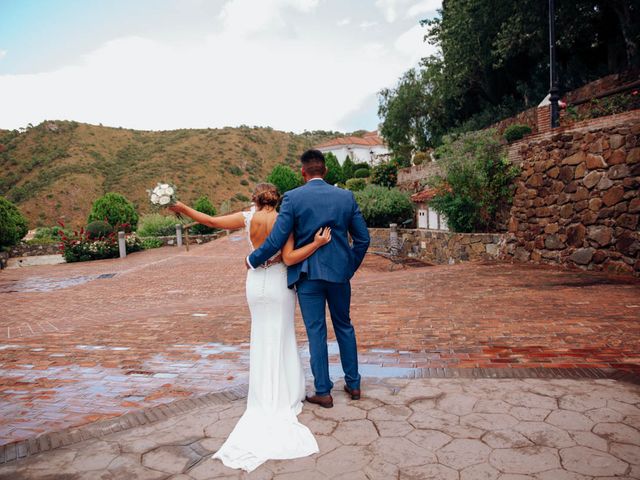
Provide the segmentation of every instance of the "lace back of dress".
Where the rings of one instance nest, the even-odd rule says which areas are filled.
[[[255,249],[251,240],[251,221],[256,210],[256,206],[252,206],[249,211],[242,212],[244,217],[245,229],[246,234],[248,243],[252,253]]]

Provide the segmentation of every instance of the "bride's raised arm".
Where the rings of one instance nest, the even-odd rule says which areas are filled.
[[[288,240],[282,250],[282,254],[283,262],[288,266],[296,264],[301,262],[313,254],[318,249],[331,241],[331,230],[329,226],[318,230],[314,237],[314,240],[310,243],[297,249],[294,249],[294,240],[293,235],[290,235]]]
[[[170,207],[169,210],[186,215],[198,223],[215,228],[231,230],[239,229],[245,226],[243,213],[242,212],[221,216],[211,216],[198,211],[180,202],[178,202]]]

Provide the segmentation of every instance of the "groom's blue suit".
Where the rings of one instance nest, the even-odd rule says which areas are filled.
[[[294,234],[296,249],[313,241],[315,233],[322,227],[331,226],[332,241],[318,250],[304,261],[288,268],[288,284],[291,289],[295,286],[309,341],[311,367],[314,376],[316,395],[327,395],[334,386],[329,377],[325,307],[328,304],[340,351],[341,361],[347,385],[353,389],[360,389],[360,384],[355,333],[349,315],[351,290],[349,281],[362,262],[370,242],[368,229],[352,193],[330,185],[320,179],[312,179],[303,186],[285,193],[277,220],[271,233],[262,246],[253,252],[248,259],[251,266],[257,266],[262,264],[282,249],[290,234]],[[348,242],[351,234],[352,244]]]

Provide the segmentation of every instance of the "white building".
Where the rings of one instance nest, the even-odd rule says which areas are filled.
[[[389,158],[390,152],[377,132],[373,131],[367,133],[361,137],[355,137],[355,136],[336,138],[313,147],[325,153],[330,152],[334,154],[341,166],[348,155],[354,163],[361,163],[365,162],[371,165],[376,165]]]
[[[429,201],[435,196],[436,192],[434,189],[426,189],[413,195],[412,194],[411,199],[417,205],[416,212],[416,220],[417,228],[422,229],[440,230],[449,231],[445,217],[429,206]]]

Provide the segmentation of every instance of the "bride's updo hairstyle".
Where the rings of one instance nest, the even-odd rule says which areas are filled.
[[[266,206],[270,206],[274,208],[277,206],[280,199],[280,196],[277,189],[274,184],[268,183],[260,183],[256,185],[253,193],[252,200],[256,205],[257,208],[260,209]]]

